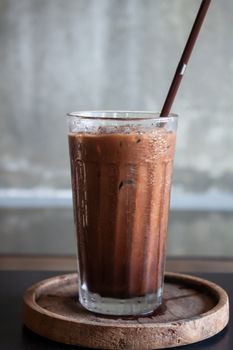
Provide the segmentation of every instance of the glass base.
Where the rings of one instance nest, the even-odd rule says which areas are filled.
[[[110,298],[102,297],[99,295],[88,291],[83,289],[80,289],[79,300],[83,307],[92,312],[108,315],[119,316],[123,316],[144,315],[149,314],[153,312],[161,305],[162,301],[162,289],[160,288],[157,293],[151,294],[147,294],[146,296],[133,298],[124,299]]]

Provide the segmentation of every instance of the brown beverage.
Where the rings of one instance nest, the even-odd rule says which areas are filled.
[[[170,198],[171,180],[176,135],[174,131],[168,130],[164,127],[157,127],[143,132],[133,128],[129,131],[106,132],[106,128],[100,128],[95,132],[75,132],[69,134],[69,141],[71,164],[74,211],[78,242],[78,253],[80,277],[80,281],[84,289],[101,297],[123,299],[134,298],[161,293],[164,265],[168,215]]]

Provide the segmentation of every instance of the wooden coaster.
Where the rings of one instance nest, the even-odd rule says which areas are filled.
[[[23,322],[30,329],[40,335],[59,342],[97,349],[128,349],[132,350],[159,349],[193,343],[210,337],[218,333],[227,325],[229,318],[229,306],[227,293],[220,287],[211,282],[192,276],[174,273],[167,273],[165,278],[164,297],[162,306],[152,315],[141,317],[113,317],[96,315],[84,309],[78,302],[77,274],[70,274],[54,277],[40,282],[34,285],[26,291],[23,300]]]

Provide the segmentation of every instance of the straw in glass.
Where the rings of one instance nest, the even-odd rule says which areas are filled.
[[[211,0],[203,0],[194,23],[190,34],[185,47],[182,55],[178,65],[173,79],[165,101],[161,112],[160,117],[167,117],[169,114],[176,95],[186,68],[193,49],[197,38],[204,20],[210,4]]]

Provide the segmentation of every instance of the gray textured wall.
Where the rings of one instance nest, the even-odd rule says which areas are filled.
[[[66,189],[70,187],[68,153],[66,134],[65,112],[82,109],[124,109],[159,110],[162,104],[186,39],[196,14],[200,2],[191,0],[8,0],[0,0],[0,186],[2,197],[6,188],[45,188]],[[233,193],[233,163],[232,159],[233,139],[232,135],[233,119],[233,59],[232,28],[233,0],[215,0],[212,4],[173,109],[181,115],[179,127],[174,180],[174,192],[183,195],[191,192],[191,203],[193,193],[207,195],[207,207],[211,201],[207,194],[216,191],[220,196],[227,192],[231,204]]]

